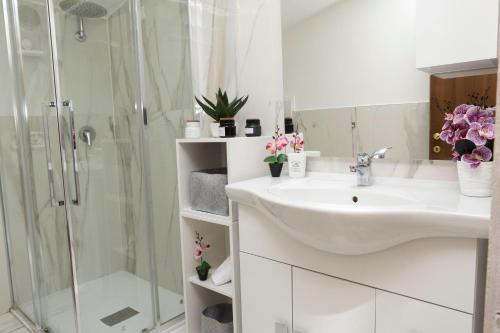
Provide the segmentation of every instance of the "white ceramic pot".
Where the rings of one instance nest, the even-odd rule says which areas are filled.
[[[288,160],[289,176],[292,178],[301,178],[305,177],[307,156],[304,152],[301,152],[297,153],[289,153],[288,156]]]
[[[197,138],[201,137],[201,131],[200,122],[191,120],[192,121],[187,121],[185,127],[185,138]]]
[[[218,134],[220,133],[219,128],[219,122],[211,122],[210,125],[210,129],[212,137],[216,138],[221,136]]]
[[[457,164],[459,182],[461,193],[466,196],[477,197],[490,197],[492,193],[493,162],[482,162],[478,168],[473,168],[465,162],[459,161]]]

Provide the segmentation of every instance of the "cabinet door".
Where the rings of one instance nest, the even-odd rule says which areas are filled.
[[[364,333],[373,333],[375,329],[375,290],[370,288],[301,269],[293,268],[293,304],[294,332],[307,333],[329,333],[333,332]]]
[[[241,284],[242,328],[243,333],[291,333],[292,315],[292,299],[291,266],[243,253],[241,253],[240,260]]]
[[[495,67],[495,63],[491,61],[497,57],[498,6],[499,0],[417,0],[416,5],[416,58],[417,68],[429,69],[434,72],[451,71]],[[481,24],[467,24],[467,22],[481,22]]]
[[[447,332],[460,333],[472,333],[472,315],[471,315],[423,302],[401,296],[379,291],[377,291],[376,305],[377,309],[376,322],[376,333],[443,333]]]

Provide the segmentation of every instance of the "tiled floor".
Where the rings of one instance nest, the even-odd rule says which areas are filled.
[[[28,329],[23,328],[21,323],[12,315],[9,313],[1,315],[0,316],[0,333],[29,333]],[[172,332],[173,333],[185,333],[185,329],[186,328],[182,327]]]
[[[15,317],[9,313],[1,315],[0,316],[0,333],[29,333]]]

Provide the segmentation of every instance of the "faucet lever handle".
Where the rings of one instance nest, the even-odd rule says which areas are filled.
[[[356,173],[358,169],[356,166],[351,165],[350,167],[349,165],[350,172],[352,173]]]
[[[391,149],[393,148],[391,147],[386,147],[381,149],[380,149],[376,151],[371,155],[370,159],[384,159],[385,157],[386,152]]]

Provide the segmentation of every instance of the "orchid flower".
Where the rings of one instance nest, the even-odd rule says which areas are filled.
[[[284,153],[282,153],[288,145],[289,141],[286,136],[282,135],[278,126],[276,126],[275,135],[271,138],[274,140],[266,144],[266,150],[272,155],[265,158],[264,162],[274,164],[287,162],[287,155]]]
[[[462,157],[462,161],[463,161],[469,164],[472,168],[476,168],[479,167],[480,163],[483,162],[488,162],[492,160],[493,154],[491,150],[488,147],[482,146],[473,150],[471,154],[464,154]]]
[[[196,231],[195,248],[195,259],[198,260],[203,261],[203,256],[207,253],[210,248],[210,244],[209,244],[205,242],[203,237],[197,232]]]
[[[480,124],[482,123],[474,122],[470,124],[470,128],[467,133],[466,138],[471,141],[475,143],[478,147],[486,144],[488,140],[491,140],[495,138],[495,128],[494,124],[488,123]]]
[[[453,146],[452,153],[452,159],[455,161],[465,161],[473,167],[478,167],[481,162],[491,161],[492,157],[491,145],[496,136],[495,125],[495,118],[496,108],[486,108],[473,105],[461,104],[451,113],[446,113],[444,119],[444,124],[440,133],[440,139]],[[472,151],[462,152],[458,153],[455,149],[455,145],[461,140],[468,140],[474,144],[476,148]]]

